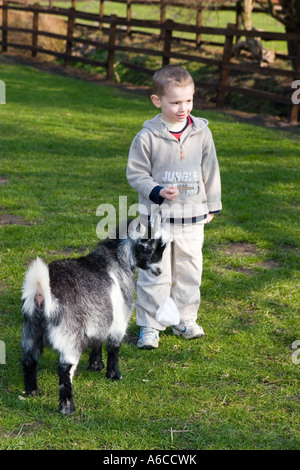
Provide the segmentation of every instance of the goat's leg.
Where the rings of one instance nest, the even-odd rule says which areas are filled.
[[[73,394],[72,378],[76,368],[78,362],[77,360],[77,364],[73,364],[61,362],[58,368],[59,380],[59,409],[61,413],[67,415],[71,415],[75,411],[75,407],[74,403]]]
[[[97,348],[93,348],[89,357],[89,365],[88,369],[94,371],[102,371],[104,368],[104,364],[102,360],[102,344],[101,346]]]
[[[113,341],[108,340],[106,345],[108,354],[107,363],[107,368],[106,377],[110,379],[117,380],[118,380],[122,379],[122,376],[120,372],[118,362],[118,358],[120,346],[120,344],[112,342]]]
[[[21,343],[23,352],[22,361],[24,381],[25,391],[26,395],[31,396],[39,395],[39,392],[37,382],[37,374],[38,362],[43,349],[43,340],[44,332],[41,320],[33,315],[28,317],[25,313],[24,323],[21,340]]]

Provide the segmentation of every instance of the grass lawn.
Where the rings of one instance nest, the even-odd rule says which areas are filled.
[[[23,392],[20,339],[22,328],[21,289],[24,273],[29,261],[37,255],[48,261],[65,256],[78,256],[96,245],[97,207],[104,202],[118,206],[119,195],[128,196],[128,206],[137,201],[137,195],[127,184],[125,173],[129,145],[145,119],[155,116],[155,110],[148,99],[116,89],[44,73],[28,67],[8,65],[0,57],[0,79],[6,83],[8,104],[0,106],[1,135],[0,158],[0,339],[6,345],[6,364],[0,365],[0,449],[159,449],[300,449],[300,366],[291,347],[294,341],[300,340],[299,304],[299,191],[299,138],[283,131],[272,130],[238,122],[233,118],[214,112],[194,110],[194,114],[208,119],[215,139],[221,171],[224,209],[206,229],[201,306],[199,310],[199,321],[206,333],[205,338],[188,342],[172,335],[169,328],[161,335],[160,348],[154,351],[140,351],[129,341],[123,343],[120,354],[120,369],[124,379],[117,383],[106,380],[104,373],[94,374],[87,370],[88,352],[82,356],[74,381],[76,411],[70,419],[58,413],[58,354],[45,348],[38,374],[41,396],[25,399]],[[129,337],[138,336],[134,315],[128,329]]]

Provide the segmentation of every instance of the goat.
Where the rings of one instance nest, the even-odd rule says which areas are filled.
[[[102,360],[102,344],[106,341],[107,357],[106,378],[117,380],[122,378],[118,363],[119,351],[134,305],[135,272],[137,267],[151,271],[156,276],[162,273],[159,266],[167,241],[167,233],[163,228],[160,216],[156,215],[152,224],[152,238],[144,238],[146,227],[138,223],[125,239],[108,239],[101,242],[87,255],[77,258],[55,260],[47,265],[39,258],[33,261],[26,273],[22,293],[24,322],[21,340],[23,354],[22,358],[25,392],[28,396],[38,395],[37,374],[38,362],[46,342],[60,354],[58,371],[59,379],[59,409],[62,414],[71,415],[75,410],[72,379],[81,355],[85,349],[92,348],[89,358],[89,369],[100,372],[104,367]]]

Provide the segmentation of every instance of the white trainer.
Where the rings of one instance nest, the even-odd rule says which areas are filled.
[[[204,336],[205,334],[203,328],[200,326],[194,321],[186,323],[182,322],[179,323],[179,324],[172,327],[172,331],[174,335],[182,336],[185,339],[192,339]]]
[[[141,326],[140,331],[139,339],[137,343],[137,347],[141,349],[154,349],[158,348],[159,338],[159,331],[152,327],[142,327]]]

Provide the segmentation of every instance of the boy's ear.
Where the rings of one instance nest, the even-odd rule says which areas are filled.
[[[151,100],[155,107],[156,106],[157,108],[161,108],[161,103],[160,98],[156,95],[152,94],[154,95],[151,95]]]

